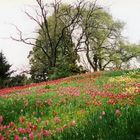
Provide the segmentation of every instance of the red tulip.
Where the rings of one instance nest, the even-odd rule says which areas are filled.
[[[45,137],[49,137],[51,134],[52,133],[48,130],[44,130],[43,133],[43,134]]]
[[[76,125],[76,123],[74,119],[71,123],[70,121],[70,126],[72,126],[72,127]]]
[[[55,117],[54,119],[55,123],[59,124],[61,121],[62,120],[58,117]]]
[[[4,138],[0,133],[0,140],[4,140]]]
[[[20,119],[20,123],[23,123],[25,121],[25,117],[23,115]]]
[[[30,140],[34,140],[34,135],[32,131],[29,135]]]
[[[23,134],[25,132],[23,128],[19,128],[18,130],[20,134]]]
[[[120,110],[118,108],[115,113],[117,116],[120,116],[121,114]]]
[[[3,117],[1,115],[0,117],[0,123],[4,122],[3,121]]]
[[[23,137],[23,140],[27,140],[27,138],[25,137]]]
[[[17,135],[15,135],[14,138],[14,140],[20,140],[20,137]]]

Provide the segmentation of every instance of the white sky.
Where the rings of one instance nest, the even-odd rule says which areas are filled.
[[[23,32],[27,33],[31,33],[35,28],[35,24],[26,17],[23,11],[24,10],[26,6],[31,5],[36,1],[34,0],[0,0],[0,48],[6,56],[9,63],[13,65],[12,68],[15,69],[25,69],[29,66],[27,57],[29,52],[31,48],[30,46],[25,46],[25,44],[18,43],[8,39],[11,35],[16,35],[16,30],[9,24],[16,24]],[[115,19],[118,19],[126,23],[124,34],[129,40],[130,42],[135,43],[139,43],[140,41],[140,0],[97,0],[106,7],[109,8],[110,13],[112,14]],[[51,1],[53,0],[48,0]]]

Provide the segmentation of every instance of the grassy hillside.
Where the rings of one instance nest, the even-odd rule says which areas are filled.
[[[72,77],[44,83],[30,85],[25,87],[18,87],[0,90],[0,140],[42,140],[46,139],[53,140],[111,140],[140,140],[140,71],[120,71],[118,72],[94,73],[74,76]]]

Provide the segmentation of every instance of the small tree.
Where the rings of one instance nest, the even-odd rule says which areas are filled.
[[[1,50],[0,55],[0,88],[3,88],[5,86],[6,82],[10,77],[10,76],[13,72],[14,71],[10,71],[10,69],[11,65],[9,64],[8,63],[6,59],[6,58],[2,52]]]
[[[19,86],[23,86],[31,83],[32,82],[30,78],[29,78],[24,74],[19,74],[10,78],[11,79],[9,83],[8,82],[8,87]]]

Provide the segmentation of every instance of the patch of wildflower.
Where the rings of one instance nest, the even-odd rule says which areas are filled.
[[[119,76],[117,77],[113,78],[115,77],[109,79],[109,82],[112,83],[132,83],[136,81],[136,79],[134,78],[129,77],[127,76],[128,77],[123,76]]]
[[[45,88],[45,83],[41,84],[33,88],[29,86],[29,88],[16,90],[11,94],[6,93],[1,96],[0,101],[1,108],[0,109],[0,140],[7,140],[11,139],[18,140],[28,140],[57,139],[81,139],[79,138],[91,139],[95,136],[99,137],[103,140],[106,135],[106,131],[111,130],[117,130],[117,132],[121,134],[125,131],[127,134],[127,131],[132,133],[139,132],[139,126],[135,127],[139,123],[138,119],[139,111],[138,105],[136,102],[139,98],[140,85],[137,79],[131,78],[128,76],[121,76],[113,78],[109,81],[105,81],[103,85],[95,86],[96,78],[102,75],[87,74],[74,77],[70,77],[66,79],[59,85],[60,79],[56,82],[52,82],[53,86],[50,85],[49,88]],[[117,88],[122,88],[121,83],[125,83],[123,89],[116,93]],[[85,130],[91,130],[91,133],[92,138],[87,136],[90,132]],[[135,125],[128,130],[125,129],[135,123]],[[133,123],[127,125],[131,119]],[[104,90],[100,90],[101,87]],[[136,92],[138,96],[135,96]],[[120,131],[119,128],[123,128]]]

